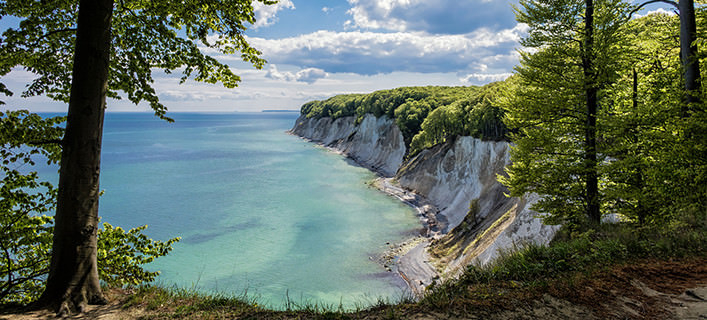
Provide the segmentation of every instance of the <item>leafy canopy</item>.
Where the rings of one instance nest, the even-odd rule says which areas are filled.
[[[598,88],[597,141],[600,202],[603,213],[617,214],[632,222],[663,227],[681,223],[696,225],[705,218],[707,189],[706,136],[707,120],[705,103],[694,104],[685,115],[684,101],[683,68],[680,60],[679,21],[674,15],[654,14],[630,21],[626,17],[633,7],[625,1],[611,0],[595,1],[596,11],[595,50],[591,53],[596,59],[594,81],[587,81],[582,70],[582,1],[574,0],[552,1],[521,1],[517,19],[529,25],[530,31],[523,44],[535,50],[521,53],[521,63],[504,100],[505,121],[513,131],[512,165],[507,169],[508,177],[501,178],[515,197],[533,191],[544,196],[534,209],[552,214],[550,222],[580,225],[586,205],[586,191],[582,180],[586,171],[583,134],[587,116],[582,104],[585,98],[583,92],[589,85]],[[698,39],[703,39],[707,28],[705,6],[697,7]],[[706,50],[703,41],[697,40],[698,58],[704,60]]]
[[[61,117],[45,119],[25,111],[0,113],[0,137],[2,164],[2,181],[0,187],[0,268],[0,303],[14,302],[25,303],[37,297],[43,287],[42,280],[48,271],[52,236],[51,217],[44,215],[55,208],[56,190],[50,183],[40,180],[38,174],[27,169],[40,160],[53,164],[59,162],[60,150],[56,144],[44,144],[47,140],[60,139],[63,134],[62,128],[57,126],[65,120]]]
[[[520,0],[520,6],[515,8],[518,21],[529,25],[529,34],[520,42],[530,50],[522,51],[520,65],[516,67],[516,76],[504,104],[506,124],[514,131],[510,139],[516,143],[511,150],[512,165],[507,168],[508,176],[500,178],[509,188],[512,196],[521,196],[531,191],[543,196],[533,207],[536,211],[548,213],[553,223],[583,224],[589,218],[595,218],[591,211],[596,195],[590,188],[596,186],[597,166],[605,161],[605,155],[600,146],[596,147],[597,135],[601,135],[602,128],[589,120],[605,118],[604,107],[612,102],[603,92],[618,76],[618,67],[623,56],[623,34],[620,30],[627,19],[627,5],[621,0],[594,0],[593,22],[589,30],[585,15],[586,3],[582,0]],[[598,110],[594,111],[591,89],[596,90]],[[602,201],[600,192],[598,201]]]
[[[211,55],[240,53],[241,59],[260,69],[265,62],[258,51],[249,45],[244,35],[247,25],[255,22],[254,11],[250,0],[169,0],[161,1],[117,0],[113,11],[112,36],[108,97],[119,99],[123,96],[135,104],[147,102],[158,117],[166,118],[167,107],[161,103],[153,86],[153,72],[158,69],[168,74],[176,71],[181,73],[181,83],[190,78],[209,83],[221,82],[225,87],[234,88],[241,79],[229,67]],[[23,97],[42,95],[68,103],[78,9],[78,1],[62,0],[41,1],[35,0],[8,0],[0,3],[0,17],[13,17],[19,20],[18,27],[6,29],[0,38],[0,76],[5,76],[15,68],[22,67],[36,76],[22,93]],[[8,95],[12,94],[5,86],[0,84],[0,90]],[[273,4],[277,1],[257,0],[265,4]]]

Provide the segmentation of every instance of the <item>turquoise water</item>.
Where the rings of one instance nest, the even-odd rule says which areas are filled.
[[[109,113],[106,117],[103,145],[101,187],[105,192],[100,201],[100,214],[104,221],[127,228],[148,224],[147,235],[162,240],[177,236],[183,237],[169,256],[158,259],[150,268],[163,272],[157,281],[163,285],[236,295],[245,293],[272,308],[283,308],[287,299],[297,304],[307,303],[340,307],[364,306],[377,302],[379,298],[396,300],[404,294],[406,284],[369,258],[386,250],[386,242],[395,243],[405,239],[420,226],[411,208],[366,185],[375,176],[365,169],[353,165],[345,158],[285,133],[294,123],[297,113],[219,114],[172,114],[177,123],[170,124],[156,119],[150,114]]]

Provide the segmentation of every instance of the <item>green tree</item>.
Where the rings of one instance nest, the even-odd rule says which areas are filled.
[[[439,107],[432,111],[425,119],[421,126],[421,131],[412,139],[411,148],[411,153],[414,154],[425,148],[441,143],[445,142],[449,139],[463,134],[464,125],[463,124],[463,110],[458,103]]]
[[[504,88],[508,86],[513,80],[508,78],[506,81],[491,83],[482,87],[479,93],[471,96],[469,98],[455,102],[463,105],[466,116],[464,134],[484,140],[494,140],[498,141],[506,139],[508,134],[506,126],[503,120],[503,110],[500,106],[500,101]]]
[[[521,42],[529,51],[521,52],[521,63],[516,69],[518,79],[505,103],[506,123],[515,132],[510,139],[516,143],[511,152],[513,164],[507,169],[509,176],[502,179],[515,197],[532,191],[543,196],[534,209],[551,214],[549,222],[565,222],[576,226],[587,222],[598,224],[601,218],[599,181],[600,165],[604,159],[599,149],[597,119],[602,116],[601,105],[609,102],[602,91],[617,79],[617,60],[623,57],[621,28],[627,19],[627,5],[619,0],[582,1],[578,0],[520,0],[520,7],[515,8],[518,21],[529,26],[529,34]]]
[[[358,122],[367,114],[371,114],[377,117],[386,116],[395,120],[403,135],[404,140],[407,146],[411,144],[413,137],[420,132],[422,123],[431,111],[441,106],[445,106],[474,95],[479,91],[479,87],[441,87],[428,86],[424,87],[404,87],[388,90],[382,90],[367,94],[355,94],[339,95],[320,101],[313,101],[305,103],[301,109],[301,114],[309,118],[330,117],[334,119],[349,116],[355,116]]]
[[[682,70],[679,55],[678,26],[679,22],[676,17],[664,14],[654,14],[633,20],[627,26],[628,44],[631,49],[621,68],[621,78],[607,90],[607,95],[611,96],[612,102],[607,108],[608,117],[603,120],[605,146],[604,152],[610,157],[603,169],[605,180],[606,205],[610,210],[642,224],[648,222],[664,222],[660,208],[665,206],[665,200],[660,200],[658,188],[665,179],[658,172],[668,169],[667,165],[658,161],[661,148],[667,141],[664,132],[671,131],[674,123],[680,119],[683,91],[679,80]]]
[[[41,160],[50,163],[57,163],[60,157],[60,147],[50,142],[61,139],[64,130],[57,125],[65,120],[61,117],[46,119],[26,111],[11,111],[0,114],[0,136],[2,163],[1,169],[3,174],[2,183],[0,187],[0,251],[0,303],[26,303],[36,299],[41,291],[49,266],[49,254],[53,230],[50,223],[52,218],[46,214],[55,209],[56,189],[48,182],[40,181],[38,173],[26,169]]]
[[[697,45],[697,27],[694,0],[681,0],[677,1],[667,0],[651,0],[642,3],[632,11],[635,12],[647,5],[654,3],[664,3],[672,6],[679,11],[680,26],[679,28],[680,50],[680,57],[683,67],[683,77],[685,92],[685,100],[686,104],[683,105],[683,116],[687,116],[687,112],[690,108],[690,104],[700,104],[701,100],[701,79],[699,59]]]
[[[264,62],[257,51],[248,44],[243,34],[247,23],[255,23],[252,2],[243,0],[169,1],[150,2],[126,0],[115,3],[111,0],[72,0],[42,1],[11,0],[0,3],[0,17],[11,16],[20,19],[19,26],[4,31],[0,47],[0,75],[5,75],[18,65],[37,75],[22,95],[27,96],[42,94],[69,103],[65,135],[61,143],[62,153],[51,262],[45,290],[37,305],[55,307],[61,315],[82,310],[86,304],[105,302],[98,280],[97,251],[99,178],[102,128],[106,97],[119,98],[122,91],[133,103],[148,102],[157,116],[165,118],[166,107],[160,103],[152,84],[152,69],[161,69],[168,73],[177,70],[183,73],[182,82],[189,78],[210,83],[222,82],[226,87],[235,87],[240,79],[228,67],[202,52],[200,46],[225,54],[241,53],[242,59],[260,68]],[[0,87],[4,93],[11,94],[4,85]],[[270,5],[276,1],[258,0]]]
[[[53,230],[53,218],[47,214],[55,209],[57,191],[51,183],[40,180],[36,171],[32,171],[33,166],[41,160],[56,165],[61,156],[61,149],[53,142],[61,139],[64,131],[60,124],[65,121],[65,117],[44,118],[26,111],[10,111],[0,114],[0,135],[3,178],[0,187],[0,230],[4,236],[0,240],[0,304],[26,304],[36,300],[42,292],[49,268]],[[146,226],[126,231],[104,223],[104,229],[98,229],[97,250],[98,271],[102,281],[110,285],[133,285],[154,280],[158,272],[145,271],[141,266],[169,252],[172,244],[179,238],[171,239],[165,242],[151,240],[142,233]]]
[[[606,152],[611,158],[604,169],[607,177],[606,190],[608,196],[607,203],[613,210],[639,223],[647,223],[662,227],[686,222],[692,224],[705,216],[707,206],[705,202],[707,169],[705,104],[701,98],[691,102],[686,97],[695,96],[685,85],[685,64],[679,53],[684,50],[679,37],[683,18],[670,15],[656,14],[631,21],[629,25],[632,51],[628,65],[624,66],[623,76],[610,91],[614,102],[608,109],[612,116],[606,120],[605,126],[608,130]],[[704,34],[705,25],[704,18],[705,12],[704,8],[696,12],[698,24]],[[704,47],[697,41],[696,65],[704,55]]]
[[[649,1],[637,7],[632,12],[650,3],[662,2],[671,4],[680,10],[680,15],[654,14],[630,21],[626,30],[629,35],[627,44],[631,49],[621,68],[621,77],[608,92],[612,102],[607,108],[609,115],[602,124],[606,131],[602,139],[606,142],[604,151],[609,157],[603,169],[605,180],[606,204],[609,209],[641,224],[650,224],[661,228],[682,223],[695,224],[707,211],[704,199],[707,192],[705,187],[707,171],[705,137],[706,131],[704,93],[699,80],[705,76],[699,74],[700,59],[705,58],[704,41],[684,41],[691,34],[694,39],[703,39],[706,31],[704,6],[695,8],[691,1]],[[686,33],[686,26],[692,21],[696,33]]]
[[[425,119],[428,115],[430,111],[434,109],[436,102],[429,99],[419,100],[415,100],[409,97],[406,102],[402,104],[395,109],[395,115],[396,123],[400,129],[403,137],[407,138],[405,142],[407,146],[411,145],[413,137],[421,130],[421,127]]]

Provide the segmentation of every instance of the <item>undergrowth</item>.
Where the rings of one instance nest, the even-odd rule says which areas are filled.
[[[429,288],[426,295],[419,303],[423,306],[435,309],[446,309],[460,303],[478,304],[483,300],[490,298],[498,299],[511,290],[516,294],[529,294],[547,287],[548,282],[560,279],[572,279],[578,274],[589,275],[593,272],[605,270],[612,266],[623,264],[640,259],[666,259],[696,256],[707,257],[707,229],[702,226],[685,226],[667,231],[635,226],[630,224],[616,223],[618,224],[605,224],[594,230],[571,236],[562,229],[550,245],[539,245],[533,244],[517,246],[510,250],[501,252],[499,258],[492,263],[482,266],[474,264],[469,266],[460,277]]]

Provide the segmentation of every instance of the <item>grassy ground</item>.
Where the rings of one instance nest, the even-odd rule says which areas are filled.
[[[495,265],[486,267],[470,266],[460,279],[441,284],[429,289],[428,294],[417,302],[405,301],[395,304],[382,303],[364,310],[349,312],[310,305],[293,306],[287,311],[272,311],[259,306],[257,302],[246,298],[199,294],[191,291],[150,286],[128,289],[108,289],[111,302],[105,313],[99,308],[87,314],[87,318],[114,319],[442,319],[564,319],[570,318],[601,319],[666,319],[678,316],[675,308],[690,303],[682,300],[688,289],[707,287],[707,231],[703,228],[683,228],[662,233],[648,229],[622,225],[607,225],[597,231],[576,235],[571,239],[561,236],[549,246],[526,246],[504,254]],[[13,310],[0,311],[0,319],[37,319],[48,314],[29,314]]]

